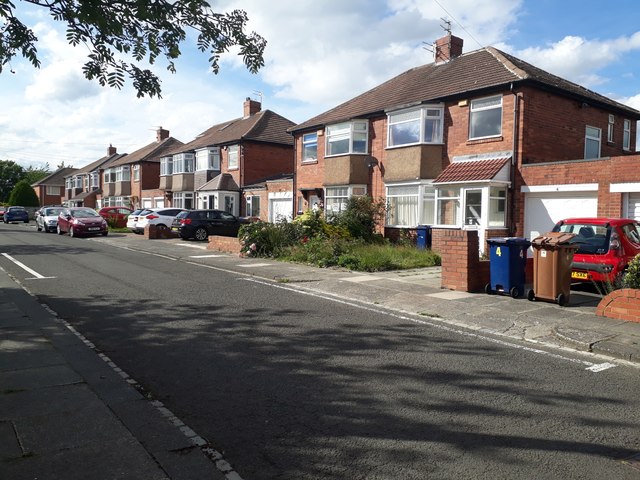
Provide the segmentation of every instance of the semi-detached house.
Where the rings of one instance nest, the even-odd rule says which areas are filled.
[[[453,229],[477,230],[482,243],[488,237],[514,235],[530,237],[549,230],[560,218],[581,215],[640,215],[640,185],[639,158],[635,153],[636,123],[640,118],[638,111],[536,67],[491,46],[463,54],[463,40],[449,34],[434,43],[435,62],[405,72],[352,99],[290,129],[294,137],[295,156],[294,189],[298,214],[320,202],[329,211],[340,211],[351,195],[365,195],[385,199],[388,207],[385,224],[380,226],[386,237],[397,237],[402,230],[413,230],[419,225],[431,225],[434,233],[434,249],[438,249],[438,230]]]
[[[171,206],[181,208],[221,209],[235,215],[263,217],[271,206],[282,210],[286,216],[292,217],[292,192],[290,184],[285,190],[278,188],[272,192],[266,191],[271,184],[265,181],[275,175],[291,174],[293,170],[293,138],[286,132],[294,123],[270,110],[261,110],[261,103],[247,97],[243,105],[243,116],[214,125],[199,135],[193,140],[162,155],[160,162],[160,187]],[[258,182],[262,184],[264,197],[253,193],[245,195],[244,188],[249,185],[253,188]],[[261,206],[260,199],[265,198],[269,204]]]

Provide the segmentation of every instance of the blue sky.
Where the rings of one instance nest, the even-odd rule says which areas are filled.
[[[263,106],[299,123],[357,95],[410,68],[432,62],[432,54],[423,47],[443,35],[442,16],[452,21],[452,33],[464,39],[465,53],[488,45],[499,48],[535,65],[640,110],[640,26],[637,22],[640,5],[636,0],[616,0],[605,3],[590,0],[274,0],[227,0],[210,2],[218,12],[240,7],[248,12],[251,28],[267,38],[266,66],[255,76],[246,72],[240,59],[232,53],[223,59],[219,75],[209,74],[206,54],[199,53],[193,44],[183,46],[177,74],[170,75],[161,61],[154,67],[163,80],[163,99],[137,99],[131,87],[118,91],[85,80],[80,70],[87,50],[67,46],[63,29],[47,16],[47,11],[17,0],[20,18],[35,29],[40,40],[38,49],[43,65],[38,71],[18,58],[0,76],[0,159],[11,159],[26,167],[64,164],[80,167],[104,156],[110,143],[121,153],[131,152],[153,141],[158,125],[170,130],[171,135],[187,143],[211,125],[241,116],[244,98],[263,99]]]

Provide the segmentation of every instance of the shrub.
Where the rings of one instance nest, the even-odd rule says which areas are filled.
[[[625,287],[629,288],[640,289],[640,253],[631,260],[629,264],[626,272],[623,279],[623,283]]]
[[[39,207],[39,200],[34,190],[27,180],[20,180],[14,187],[9,196],[9,205],[18,205],[28,207]]]
[[[288,222],[281,222],[273,224],[262,222],[256,222],[250,224],[242,225],[239,231],[239,237],[243,246],[243,253],[253,256],[262,256],[267,257],[278,256],[288,247],[294,244],[301,235],[301,229],[300,225]]]
[[[370,241],[377,239],[376,230],[376,226],[384,217],[386,210],[386,205],[384,200],[374,201],[371,197],[359,196],[351,196],[347,202],[346,209],[339,213],[327,213],[328,222],[338,227],[346,229],[352,238],[358,238]]]

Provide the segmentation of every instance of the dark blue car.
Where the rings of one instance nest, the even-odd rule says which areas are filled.
[[[28,223],[29,219],[27,210],[23,207],[19,206],[12,206],[7,208],[4,214],[3,219],[4,223],[17,222],[21,222]]]

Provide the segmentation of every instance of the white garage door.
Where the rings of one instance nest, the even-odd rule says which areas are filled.
[[[546,192],[544,193],[525,193],[525,211],[524,222],[525,236],[530,240],[550,231],[559,220],[572,217],[597,217],[597,192]]]
[[[269,200],[269,222],[275,223],[281,221],[285,219],[289,221],[293,218],[293,203],[291,199],[275,199],[273,198]]]
[[[633,193],[629,193],[628,197],[626,217],[633,219],[640,220],[640,193],[635,192]]]

